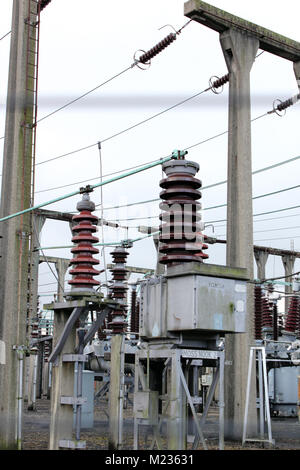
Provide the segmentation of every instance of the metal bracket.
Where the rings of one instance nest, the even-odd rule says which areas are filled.
[[[64,354],[62,358],[62,361],[65,362],[86,362],[88,361],[88,357],[86,355],[82,354]]]
[[[80,441],[64,440],[60,440],[59,443],[59,448],[78,449],[85,449],[86,447],[86,441]]]
[[[60,400],[60,404],[73,405],[82,405],[87,402],[87,398],[81,397],[75,397],[61,396]]]

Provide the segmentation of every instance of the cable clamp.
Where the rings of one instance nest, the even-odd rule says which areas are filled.
[[[88,185],[85,187],[81,187],[79,191],[80,191],[80,194],[93,192],[93,190],[92,186]]]

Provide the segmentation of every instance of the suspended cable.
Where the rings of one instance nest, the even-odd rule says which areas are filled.
[[[100,190],[100,195],[101,215],[101,226],[102,240],[103,244],[105,242],[104,238],[104,234],[103,213],[103,188],[101,185]],[[98,142],[99,157],[100,175],[100,181],[102,184],[103,178],[102,161],[101,142]],[[108,285],[107,273],[107,269],[105,251],[105,246],[103,246],[102,250],[103,260],[104,266],[105,280],[106,285]]]
[[[149,63],[152,58],[158,54],[175,40],[177,35],[180,33],[185,26],[191,22],[189,21],[178,30],[177,32],[169,34],[168,36],[147,52],[138,58],[140,59],[135,59],[133,64],[116,74],[111,77],[90,90],[86,92],[62,106],[39,119],[38,123],[53,115],[80,100],[113,80],[118,77],[122,75],[133,68],[140,63],[145,64]]]
[[[256,214],[253,214],[253,217],[264,215],[266,215],[274,213],[281,212],[289,210],[292,210],[300,207],[300,205],[296,205],[298,206],[291,206],[286,208],[278,209],[273,211],[269,211]],[[217,220],[207,221],[206,224],[212,223],[223,222],[227,222],[227,219],[221,219]]]
[[[0,219],[0,222],[19,216],[25,213],[31,212],[39,208],[44,207],[53,203],[69,198],[78,194],[86,192],[90,192],[94,189],[102,186],[138,173],[149,169],[156,166],[164,163],[173,159],[178,159],[178,156],[175,150],[172,155],[163,159],[160,159],[152,163],[145,165],[144,166],[126,173],[120,175],[112,178],[108,180],[74,191],[73,192],[56,198],[44,203],[41,203],[35,206],[31,207],[10,215],[4,217]]]
[[[259,233],[270,232],[275,231],[290,230],[295,229],[299,229],[300,227],[300,226],[294,226],[292,227],[284,227],[272,229],[258,230],[256,230],[253,232],[254,234]],[[215,236],[219,237],[223,237],[227,235],[225,234],[222,234],[218,235]],[[293,238],[293,236],[292,236],[289,238]]]
[[[253,200],[261,198],[266,197],[295,189],[300,187],[300,185],[296,185],[296,186],[286,188],[276,191],[274,191],[270,193],[266,193],[261,195],[255,196],[251,199]],[[142,217],[138,218],[120,219],[114,219],[111,221],[122,221],[137,220],[141,220],[149,218],[158,218],[158,214],[157,216]],[[210,210],[225,207],[228,205],[226,203],[218,205],[207,207],[202,209],[203,211],[208,210]],[[118,207],[122,207],[124,206],[120,206]]]
[[[64,290],[64,287],[62,286],[58,277],[51,266],[46,255],[45,255],[43,250],[40,246],[38,241],[38,246],[37,248],[42,254],[49,268],[61,289]],[[39,237],[35,221],[34,217],[32,218],[33,224],[33,226],[35,234],[36,241],[40,240],[39,239]],[[36,251],[36,249],[32,250],[35,251]]]
[[[161,198],[156,198],[154,199],[140,201],[122,205],[114,206],[103,208],[103,210],[109,210],[122,208],[126,207],[130,207],[136,205],[140,205],[159,201],[160,199]],[[260,173],[283,165],[295,161],[300,158],[300,156],[295,157],[272,165],[267,167],[262,168],[252,172],[252,175]],[[201,188],[201,191],[208,189],[213,188],[217,186],[222,185],[227,183],[227,180],[223,180]],[[289,189],[293,189],[299,186],[294,186],[296,187],[288,188]],[[273,193],[269,193],[271,194],[275,194],[277,192]],[[263,196],[257,196],[257,198],[261,197]],[[206,208],[207,211],[210,208]],[[221,206],[215,206],[218,207],[223,207]],[[282,190],[278,191],[281,192]],[[97,204],[96,207],[98,206]]]
[[[8,32],[0,38],[0,41],[6,37],[10,34],[11,34],[11,31]]]
[[[212,87],[217,85],[213,85],[171,106],[159,112],[152,115],[147,118],[132,125],[101,140],[102,144],[135,128],[150,121],[183,104],[201,95],[210,90]],[[36,163],[36,166],[69,156],[94,147],[99,144],[96,142],[94,143],[80,148],[52,158]]]
[[[100,243],[96,243],[92,245],[95,246],[107,246],[105,247],[112,246],[118,246],[124,243],[126,244],[127,242],[134,243],[145,239],[151,237],[158,235],[160,233],[159,231],[155,231],[155,232],[144,235],[135,239],[123,240],[122,242],[118,241],[116,242]],[[73,248],[73,245],[66,245],[62,246],[52,246],[40,248],[37,248],[36,251],[42,250],[63,249],[69,248]]]

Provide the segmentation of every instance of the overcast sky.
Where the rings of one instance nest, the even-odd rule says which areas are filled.
[[[149,50],[172,30],[171,25],[177,30],[189,20],[183,14],[184,2],[179,0],[115,0],[111,2],[99,0],[53,0],[41,14],[39,80],[39,101],[36,158],[36,203],[44,202],[75,190],[89,182],[95,183],[100,176],[99,152],[97,146],[48,162],[44,161],[102,141],[102,159],[104,175],[167,156],[175,149],[183,149],[226,131],[228,119],[228,84],[220,96],[208,92],[116,137],[111,136],[207,88],[211,76],[223,76],[227,71],[217,33],[195,22],[190,23],[170,46],[152,60],[151,67],[145,71],[134,67],[74,104],[44,119],[48,114],[129,67],[137,50]],[[299,104],[288,109],[284,118],[273,114],[254,122],[252,126],[252,151],[253,171],[299,156]],[[271,110],[275,99],[285,100],[299,92],[291,63],[266,52],[256,59],[251,73],[252,119]],[[242,2],[238,0],[213,0],[211,4],[298,41],[300,4],[295,0],[285,0],[284,5],[278,0]],[[300,251],[300,208],[254,217],[254,240],[256,244]],[[106,207],[158,198],[162,173],[159,167],[103,187],[103,202]],[[190,148],[187,158],[200,163],[199,177],[206,186],[227,179],[227,134]],[[253,176],[253,197],[299,185],[300,159]],[[215,222],[226,218],[226,208],[208,209],[214,205],[226,204],[226,184],[202,191],[203,222],[213,222],[215,236],[226,238],[226,222]],[[299,188],[252,201],[254,215],[299,205]],[[67,223],[48,221],[43,227],[41,247],[68,245],[72,237]],[[156,259],[152,239],[134,243],[128,259],[130,265],[154,268]],[[108,220],[153,217],[159,214],[158,203],[151,203],[120,210],[105,210],[104,215]],[[4,131],[10,36],[0,41],[1,85],[0,132]],[[0,0],[0,38],[11,29],[12,0]],[[104,242],[110,242],[140,236],[136,228],[117,230],[104,228]],[[55,279],[44,263],[40,269],[40,293],[53,292]],[[270,256],[267,265],[267,276],[279,276],[284,274],[281,258]],[[209,246],[209,263],[225,264],[225,246]],[[50,210],[76,211],[77,196],[48,206]],[[157,218],[121,222],[131,227],[142,225],[157,225]],[[72,257],[69,249],[44,250],[50,256]],[[101,203],[100,189],[91,195],[96,204]],[[106,249],[106,262],[110,261],[110,249]],[[213,228],[208,226],[205,233],[211,236]],[[41,298],[41,303],[51,300],[52,296]],[[295,271],[300,270],[300,263],[296,260]],[[2,156],[3,143],[1,139],[0,150]]]

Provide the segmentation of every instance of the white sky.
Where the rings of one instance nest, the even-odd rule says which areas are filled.
[[[53,0],[41,15],[38,119],[103,82],[132,64],[134,53],[139,49],[148,50],[173,30],[169,27],[158,29],[167,24],[179,29],[188,19],[183,15],[184,2],[180,0],[116,0],[112,2],[97,0]],[[37,126],[36,163],[100,141],[208,87],[210,76],[223,76],[227,71],[217,33],[193,21],[184,29],[175,42],[153,59],[151,67],[144,71],[134,68],[76,103],[44,120]],[[103,175],[169,155],[175,149],[182,149],[227,130],[227,110],[228,84],[220,96],[209,92],[130,131],[102,144]],[[281,118],[273,114],[252,124],[252,149],[253,171],[300,155],[298,130],[299,120],[299,104],[287,110],[287,114]],[[99,177],[99,150],[95,147],[36,167],[36,203],[47,201],[75,190],[87,184],[77,182]],[[286,100],[298,92],[292,64],[288,61],[264,52],[256,61],[251,72],[252,118],[272,109],[274,99]],[[242,2],[238,0],[215,0],[210,3],[229,12],[298,41],[300,5],[294,0],[286,0],[284,5],[278,0]],[[256,244],[287,249],[294,243],[294,249],[300,251],[300,208],[254,218],[254,240]],[[104,207],[157,198],[160,190],[161,167],[103,187]],[[199,176],[205,186],[227,179],[227,134],[191,149],[186,157],[200,164]],[[257,196],[299,184],[300,160],[253,176],[253,195]],[[253,200],[253,214],[298,205],[299,188],[269,197]],[[41,246],[57,246],[70,244],[71,236],[67,223],[47,221],[42,232]],[[151,268],[155,267],[156,257],[152,239],[136,242],[130,253],[127,264]],[[0,132],[3,136],[4,125],[10,37],[0,40],[1,80]],[[117,211],[111,210],[104,213],[107,219],[143,217],[159,215],[158,202]],[[226,203],[226,185],[202,191],[203,208]],[[0,0],[0,38],[11,29],[12,0]],[[40,267],[40,292],[55,291],[55,285],[42,286],[56,281],[46,265]],[[270,256],[267,265],[267,276],[279,276],[284,274],[281,258]],[[210,263],[225,264],[225,246],[209,245]],[[45,207],[52,210],[74,211],[79,196]],[[226,218],[226,207],[202,212],[205,222]],[[105,242],[127,238],[127,231],[105,228]],[[49,256],[71,257],[70,250],[45,250]],[[215,223],[214,235],[224,238],[226,233],[225,223]],[[156,224],[155,219],[127,222],[131,226]],[[90,196],[98,205],[100,201],[99,188]],[[140,236],[136,229],[129,229],[129,239]],[[50,188],[71,184],[75,185],[60,189],[45,191]],[[110,249],[106,249],[106,260],[110,263]],[[41,303],[51,300],[51,296],[41,298]],[[299,271],[300,261],[295,262],[295,271]],[[208,227],[206,233],[212,235],[212,228]],[[1,139],[0,150],[2,155],[3,143]]]

